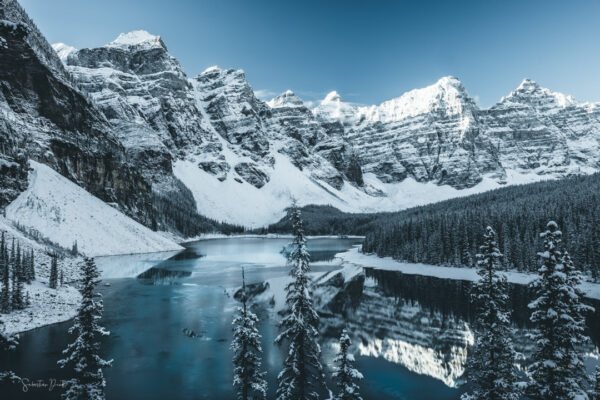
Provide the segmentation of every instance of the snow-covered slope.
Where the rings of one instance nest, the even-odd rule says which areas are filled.
[[[598,169],[600,156],[600,113],[597,106],[578,103],[570,97],[553,92],[527,80],[495,106],[486,110],[480,109],[457,78],[445,77],[425,88],[413,90],[376,106],[361,106],[345,103],[337,92],[331,92],[313,111],[290,89],[266,103],[256,97],[243,71],[211,67],[195,78],[188,79],[161,39],[144,31],[122,34],[114,41],[102,47],[71,52],[64,59],[68,69],[103,109],[111,122],[144,128],[121,130],[122,141],[133,147],[140,137],[173,160],[173,173],[191,190],[200,213],[219,220],[254,227],[274,222],[295,197],[302,204],[330,204],[343,210],[356,212],[391,211],[491,189],[502,185],[558,178],[571,173],[588,173]],[[62,54],[68,49],[62,44],[55,49]]]
[[[134,221],[117,210],[94,196],[45,165],[31,161],[30,166],[34,169],[30,172],[28,188],[15,199],[6,209],[6,217],[23,227],[35,230],[45,237],[65,248],[70,248],[76,242],[80,252],[90,256],[139,253],[182,249],[179,245]]]
[[[120,34],[115,40],[101,47],[76,50],[62,43],[53,46],[78,86],[90,98],[101,130],[111,130],[123,146],[130,165],[135,167],[129,187],[144,186],[144,195],[173,199],[191,209],[195,201],[199,213],[224,221],[256,227],[275,221],[295,197],[301,203],[331,204],[345,211],[390,211],[490,189],[505,184],[557,178],[573,173],[588,173],[598,170],[600,163],[600,109],[597,105],[579,103],[570,97],[542,88],[533,81],[525,80],[516,90],[489,109],[480,109],[457,78],[445,77],[425,88],[413,90],[376,106],[359,106],[344,102],[338,92],[331,92],[313,111],[289,89],[267,103],[257,98],[243,71],[211,67],[195,78],[189,78],[160,37],[143,30]],[[136,204],[126,204],[131,195],[128,189],[117,202],[139,221],[149,224],[151,213],[132,214],[151,202],[136,199]],[[70,174],[70,179],[95,188],[102,184]],[[60,160],[41,160],[47,164],[60,166]],[[158,225],[169,230],[168,223]]]
[[[0,18],[11,22],[0,29],[0,79],[6,88],[0,100],[0,139],[1,178],[0,207],[13,200],[26,184],[22,167],[28,158],[44,163],[108,203],[112,202],[138,222],[182,235],[181,220],[194,220],[198,213],[229,222],[258,226],[274,221],[295,196],[302,203],[330,204],[346,211],[374,211],[395,210],[524,181],[559,178],[573,173],[589,173],[600,170],[600,105],[582,103],[528,80],[490,109],[480,109],[457,77],[444,77],[428,87],[413,90],[378,105],[360,106],[344,102],[338,92],[331,92],[313,111],[290,89],[266,103],[258,99],[242,70],[213,67],[190,79],[160,37],[141,30],[118,35],[115,40],[97,48],[75,49],[61,42],[52,49],[15,0],[1,0]],[[44,87],[31,82],[48,82]]]
[[[446,76],[427,88],[413,90],[377,106],[358,107],[343,102],[337,93],[330,93],[312,112],[330,132],[341,133],[355,148],[360,158],[363,172],[372,172],[383,182],[399,182],[411,177],[421,182],[431,181],[441,185],[447,184],[459,189],[475,186],[487,176],[503,184],[509,173],[535,173],[539,179],[564,177],[569,174],[597,172],[600,162],[600,114],[598,105],[577,102],[572,97],[543,88],[530,79],[525,79],[516,90],[489,109],[480,109],[457,78]]]

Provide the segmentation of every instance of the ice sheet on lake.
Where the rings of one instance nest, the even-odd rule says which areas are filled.
[[[134,278],[159,263],[172,257],[180,251],[168,251],[162,252],[116,256],[97,257],[95,260],[98,267],[101,272],[101,278],[105,279],[120,278]]]

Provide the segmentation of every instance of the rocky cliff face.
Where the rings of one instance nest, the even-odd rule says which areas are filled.
[[[0,59],[2,163],[10,187],[2,192],[3,205],[23,189],[23,159],[30,158],[45,162],[105,200],[118,203],[124,210],[146,224],[170,229],[181,216],[198,212],[219,220],[257,226],[278,220],[294,197],[301,204],[330,204],[345,211],[390,211],[508,184],[596,171],[600,166],[600,106],[577,102],[569,97],[543,88],[528,79],[489,110],[479,108],[456,77],[445,77],[429,87],[414,90],[376,106],[358,106],[344,102],[338,93],[332,92],[312,111],[290,90],[265,103],[256,97],[243,71],[213,67],[194,78],[188,77],[161,38],[140,30],[120,35],[112,42],[97,48],[78,50],[64,44],[54,44],[54,52],[15,0],[2,0]],[[161,219],[161,214],[177,208],[176,215]],[[244,201],[247,211],[237,210]]]
[[[116,202],[134,216],[143,206],[142,196],[149,191],[149,187],[131,165],[127,164],[121,143],[112,133],[105,117],[73,83],[55,54],[16,2],[4,0],[0,9],[0,36],[2,44],[0,52],[0,162],[7,173],[6,185],[15,190],[4,190],[0,205],[10,202],[25,185],[26,173],[14,163],[24,167],[26,158],[36,159],[47,164],[107,202]]]
[[[177,224],[176,218],[192,220],[196,213],[196,205],[190,191],[172,175],[171,154],[162,142],[155,139],[150,124],[170,124],[170,119],[161,120],[156,114],[143,115],[128,104],[115,105],[95,100],[93,91],[94,81],[80,79],[67,71],[58,56],[15,0],[2,0],[0,10],[0,187],[0,208],[9,203],[27,187],[27,159],[33,159],[48,165],[104,201],[115,205],[127,214],[148,226],[182,232],[182,226]],[[124,70],[127,63],[126,56],[111,53]],[[65,47],[61,55],[66,56],[74,50]],[[152,107],[160,108],[161,102],[153,99]],[[195,110],[190,116],[199,114]],[[144,117],[150,121],[147,126]]]
[[[191,160],[202,171],[222,182],[229,178],[247,183],[259,190],[269,182],[275,168],[275,156],[282,153],[298,168],[305,171],[309,178],[325,182],[339,191],[347,180],[360,182],[360,164],[346,156],[349,148],[340,134],[333,140],[301,100],[291,92],[284,93],[268,104],[257,99],[242,70],[210,68],[195,78],[189,79],[174,58],[169,55],[166,46],[160,38],[143,31],[121,34],[115,41],[99,48],[77,50],[63,44],[54,45],[56,50],[77,82],[101,109],[109,121],[117,127],[117,131],[126,148],[133,152],[153,150],[155,156],[164,161],[165,170],[169,168],[169,159]]]
[[[507,182],[507,172],[526,173],[556,177],[598,169],[599,130],[598,105],[578,103],[570,97],[543,88],[527,78],[516,90],[489,109],[480,109],[469,96],[460,81],[453,77],[444,77],[428,88],[414,90],[378,106],[356,107],[342,102],[338,93],[330,93],[313,112],[325,127],[334,132],[341,132],[359,152],[364,172],[373,172],[382,182],[398,182],[410,177],[421,182],[433,181],[438,184],[447,184],[459,189],[475,186],[487,175],[501,184]]]
[[[204,194],[206,178],[223,182],[224,192],[268,201],[285,196],[288,200],[277,204],[271,220],[275,220],[293,197],[300,197],[300,203],[328,203],[348,211],[376,211],[397,209],[457,195],[457,191],[440,189],[441,196],[421,196],[422,188],[399,186],[406,182],[432,183],[441,188],[482,190],[504,184],[522,182],[521,175],[531,180],[595,171],[599,166],[600,119],[597,105],[578,103],[571,98],[540,87],[526,79],[518,89],[489,109],[480,109],[456,77],[445,77],[429,87],[414,90],[376,106],[358,106],[343,102],[339,94],[333,91],[312,111],[290,90],[266,103],[257,99],[242,70],[211,68],[190,80],[159,37],[138,31],[121,35],[114,41],[100,48],[76,50],[62,44],[54,46],[78,83],[92,98],[109,121],[118,127],[119,137],[129,151],[143,154],[134,158],[158,160],[164,176],[169,174],[170,163],[191,162],[198,171],[175,172],[194,193],[200,212],[230,221],[227,209],[212,213],[220,198]],[[281,175],[281,156],[301,172],[301,181]],[[304,187],[322,193],[303,197],[293,186]],[[230,180],[244,185],[229,187]]]

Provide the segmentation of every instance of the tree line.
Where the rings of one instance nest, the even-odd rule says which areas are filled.
[[[454,266],[475,266],[477,250],[482,244],[485,231],[481,221],[485,221],[496,229],[499,247],[504,256],[503,268],[531,272],[537,270],[537,252],[542,243],[540,236],[546,221],[553,219],[561,226],[565,245],[572,255],[573,262],[594,281],[600,280],[600,247],[596,246],[600,239],[600,173],[588,176],[571,177],[558,181],[549,181],[504,188],[466,197],[449,200],[392,214],[370,226],[363,244],[363,250],[404,261]]]
[[[10,250],[4,232],[0,235],[0,312],[6,314],[14,310],[22,310],[30,305],[29,293],[24,291],[24,283],[31,283],[35,278],[34,254],[33,250],[27,251],[23,251],[19,243],[15,245],[15,241],[13,238]]]

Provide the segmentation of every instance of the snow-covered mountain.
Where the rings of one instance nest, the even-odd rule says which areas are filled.
[[[510,178],[516,174],[536,174],[540,179],[560,177],[572,173],[583,173],[597,170],[599,166],[600,146],[599,142],[600,115],[597,105],[577,102],[568,96],[545,89],[526,78],[516,90],[489,109],[480,109],[456,77],[443,77],[432,86],[411,91],[395,99],[387,101],[378,106],[357,107],[344,103],[337,93],[331,93],[313,110],[318,119],[337,131],[342,127],[346,138],[358,152],[364,173],[374,173],[382,182],[398,182],[410,177],[422,182],[430,181],[459,188],[472,187],[489,177],[500,183],[513,183]]]
[[[10,185],[0,191],[4,205],[10,202],[26,187],[25,157],[45,163],[101,199],[118,204],[121,210],[146,225],[181,233],[181,217],[198,213],[214,219],[256,227],[278,220],[294,197],[301,204],[330,204],[345,211],[391,211],[511,184],[597,171],[600,166],[600,106],[581,102],[526,81],[490,109],[480,109],[457,78],[445,77],[427,88],[413,90],[376,106],[359,106],[346,102],[334,91],[312,110],[290,90],[267,102],[259,100],[241,70],[211,67],[196,77],[188,77],[160,37],[141,30],[123,34],[102,47],[78,50],[62,43],[50,47],[14,0],[0,0],[12,10],[0,16],[7,21],[20,22],[24,27],[1,26],[0,80],[4,82],[0,99],[2,143],[6,143],[0,166]]]

